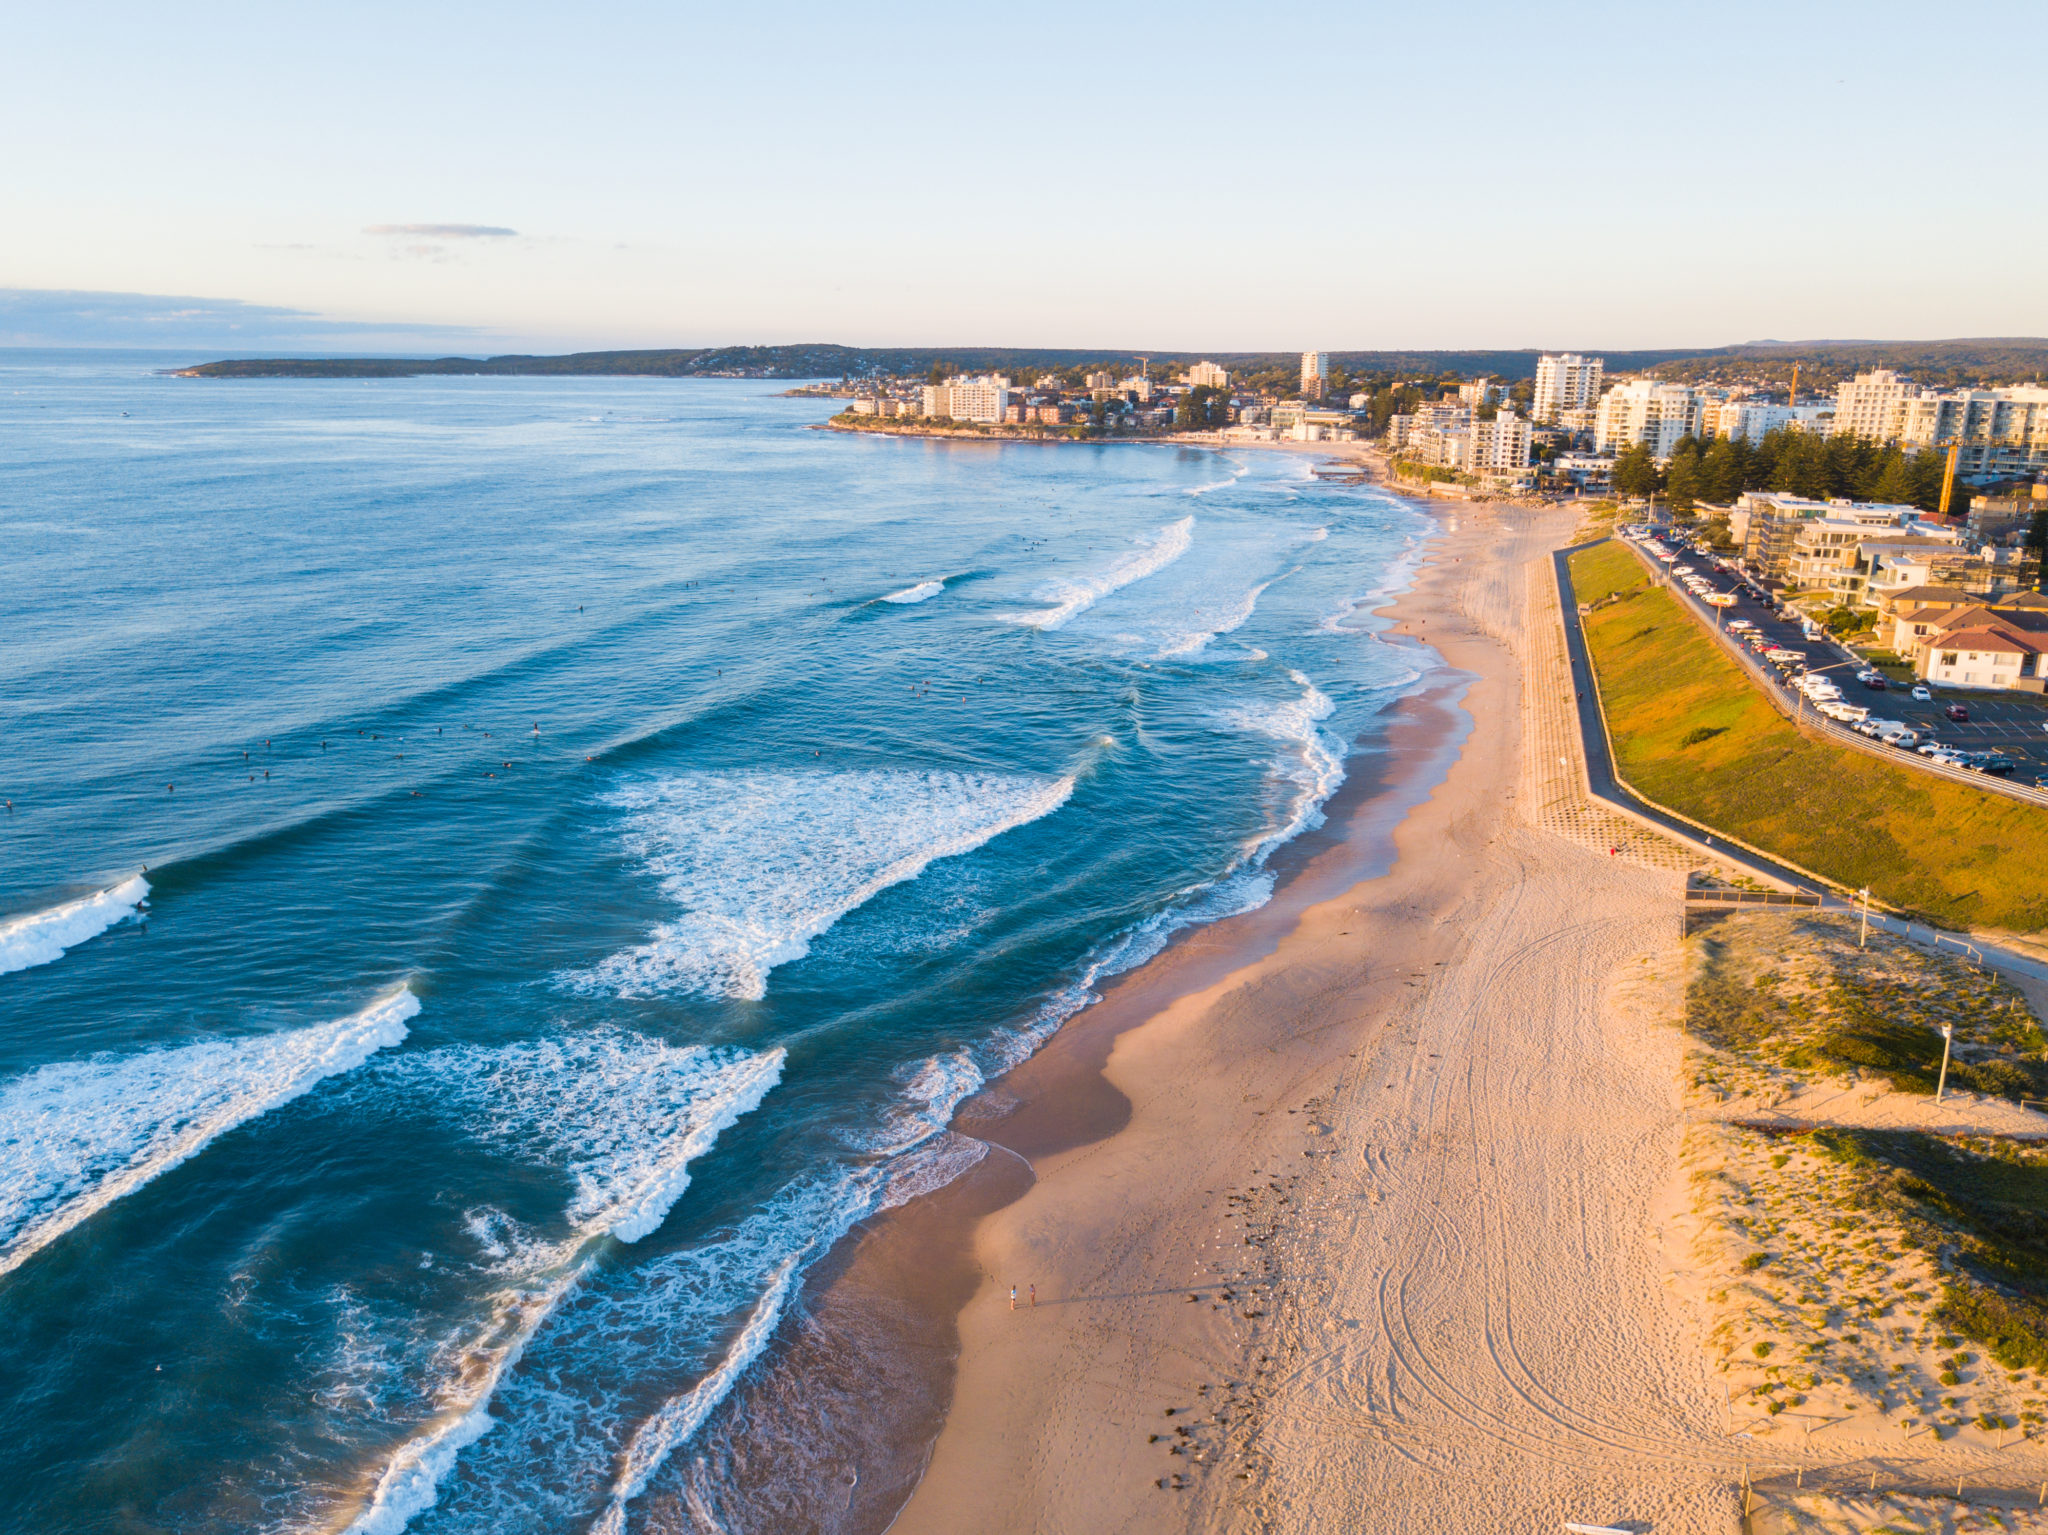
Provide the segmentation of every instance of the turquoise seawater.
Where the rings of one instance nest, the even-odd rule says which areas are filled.
[[[1415,683],[1416,653],[1381,644],[1365,608],[1400,581],[1429,523],[1379,490],[1315,482],[1302,456],[1145,447],[998,447],[848,437],[808,430],[832,408],[753,381],[486,380],[214,382],[156,377],[152,358],[0,353],[0,633],[0,1249],[0,1530],[550,1531],[663,1527],[686,1505],[732,1529],[799,1523],[706,1474],[698,1446],[801,1304],[806,1273],[855,1222],[969,1167],[984,1148],[945,1129],[953,1107],[1183,927],[1254,906],[1271,894],[1269,859],[1376,750],[1385,709]],[[784,1442],[801,1477],[803,1426],[753,1424]]]

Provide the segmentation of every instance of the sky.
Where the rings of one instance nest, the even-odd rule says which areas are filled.
[[[1240,350],[1510,347],[1654,348],[1784,339],[2048,335],[2048,197],[2042,189],[2035,63],[2048,54],[2048,4],[1984,0],[1649,4],[1068,5],[555,4],[117,4],[9,7],[0,82],[0,345],[142,345],[258,351],[462,351],[797,342]]]

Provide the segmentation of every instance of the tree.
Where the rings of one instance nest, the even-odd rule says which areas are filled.
[[[1688,434],[1675,446],[1666,477],[1672,510],[1677,514],[1690,515],[1700,492],[1701,477],[1700,472],[1701,453],[1698,441]]]
[[[1663,488],[1663,479],[1656,466],[1647,444],[1638,443],[1617,458],[1612,477],[1614,488],[1623,495],[1646,497]]]
[[[1915,504],[1918,488],[1907,455],[1895,444],[1884,455],[1871,488],[1870,499],[1888,504]]]
[[[1701,499],[1721,505],[1729,505],[1744,488],[1744,472],[1747,466],[1747,443],[1716,437],[1701,456],[1698,477],[1698,493]]]
[[[1228,398],[1227,391],[1205,385],[1196,387],[1180,398],[1176,406],[1176,426],[1182,429],[1202,429],[1215,425],[1227,424]]]

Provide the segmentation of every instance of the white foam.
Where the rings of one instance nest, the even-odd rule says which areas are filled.
[[[1236,631],[1251,617],[1261,596],[1279,577],[1253,587],[1216,614],[1210,627],[1190,631],[1172,639],[1153,658],[1159,660],[1188,659],[1201,653],[1215,637]]]
[[[578,1286],[604,1236],[634,1243],[654,1231],[689,1185],[687,1167],[779,1083],[785,1051],[742,1056],[611,1031],[594,1036],[489,1048],[455,1047],[419,1057],[413,1070],[444,1086],[441,1106],[460,1115],[474,1133],[533,1159],[566,1169],[577,1184],[568,1208],[575,1235],[558,1245],[525,1249],[529,1265],[516,1283],[494,1297],[483,1335],[457,1353],[453,1376],[468,1388],[449,1412],[399,1449],[385,1468],[369,1504],[348,1528],[350,1535],[395,1535],[438,1500],[440,1483],[463,1451],[495,1426],[490,1407],[500,1385],[549,1316]],[[509,1251],[480,1215],[470,1222],[495,1257]]]
[[[149,894],[150,886],[140,873],[112,887],[86,897],[0,923],[0,975],[53,962],[66,952],[136,913]]]
[[[1342,598],[1332,611],[1322,616],[1316,626],[1317,632],[1341,634],[1361,634],[1386,625],[1370,622],[1352,623],[1360,607],[1376,607],[1392,594],[1405,589],[1411,583],[1423,543],[1421,538],[1410,536],[1400,554],[1388,565],[1380,582],[1367,590]]]
[[[885,888],[916,877],[935,859],[956,856],[1059,808],[1071,795],[1074,779],[986,773],[875,771],[804,773],[759,771],[674,774],[620,789],[608,801],[625,812],[624,840],[683,914],[655,928],[648,941],[560,979],[573,987],[639,997],[677,992],[760,999],[773,968],[805,956],[813,939]]]
[[[1242,480],[1248,472],[1249,466],[1243,462],[1224,455],[1217,455],[1233,471],[1228,478],[1185,489],[1183,493],[1191,497],[1198,497],[1220,489],[1226,489]]]
[[[46,1065],[0,1088],[0,1275],[12,1270],[51,1242],[114,1202],[194,1156],[221,1135],[307,1092],[325,1078],[353,1070],[377,1052],[403,1041],[420,1002],[403,987],[353,1015],[330,1023],[243,1039],[215,1040],[141,1053]]]
[[[1159,528],[1135,550],[1086,575],[1049,581],[1034,594],[1054,605],[1040,611],[1015,616],[1013,621],[1043,630],[1056,630],[1108,595],[1158,572],[1185,554],[1192,545],[1193,515]]]
[[[516,1364],[541,1323],[576,1286],[581,1266],[551,1276],[548,1284],[500,1305],[493,1319],[494,1348],[478,1348],[483,1373],[468,1405],[403,1446],[386,1467],[366,1509],[348,1526],[345,1535],[398,1535],[416,1515],[435,1505],[440,1483],[464,1448],[480,1439],[493,1425],[489,1404],[505,1374]]]
[[[494,1048],[454,1047],[420,1056],[413,1070],[434,1084],[443,1109],[457,1113],[469,1131],[530,1161],[564,1168],[576,1184],[567,1212],[581,1238],[602,1233],[632,1244],[654,1231],[689,1185],[688,1166],[779,1083],[786,1053],[782,1048],[737,1057],[698,1046],[674,1046],[627,1031],[606,1031]]]
[[[989,1077],[1000,1075],[1026,1060],[1069,1019],[1099,998],[1098,985],[1155,957],[1180,930],[1256,910],[1271,900],[1276,881],[1269,872],[1241,869],[1181,891],[1164,908],[1101,944],[1084,962],[1076,979],[1047,998],[1025,1023],[992,1039],[982,1050]]]
[[[686,1392],[667,1401],[656,1413],[640,1424],[626,1448],[608,1507],[592,1527],[595,1535],[623,1535],[626,1505],[644,1491],[650,1479],[676,1448],[691,1437],[767,1345],[797,1282],[798,1259],[791,1255],[775,1270],[743,1328],[715,1367]]]
[[[923,602],[941,593],[944,589],[944,582],[937,580],[929,580],[884,596],[880,600],[896,604],[913,604]]]
[[[1289,676],[1304,690],[1298,699],[1235,709],[1224,717],[1234,726],[1261,734],[1294,749],[1275,763],[1282,776],[1298,786],[1298,792],[1282,823],[1257,837],[1247,846],[1247,863],[1259,866],[1272,851],[1303,831],[1321,823],[1321,805],[1344,779],[1343,746],[1319,726],[1334,710],[1333,702],[1296,669]]]
[[[898,1072],[904,1095],[885,1110],[879,1126],[848,1136],[855,1149],[882,1155],[900,1155],[945,1130],[961,1102],[985,1085],[986,1076],[970,1051],[962,1049],[920,1060]]]

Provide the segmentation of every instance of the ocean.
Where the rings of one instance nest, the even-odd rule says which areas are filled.
[[[804,1482],[806,1423],[725,1420],[802,1305],[807,1275],[858,1222],[947,1182],[986,1150],[947,1128],[953,1109],[1181,930],[1262,904],[1279,854],[1378,750],[1390,706],[1418,683],[1418,652],[1381,643],[1371,604],[1402,584],[1431,524],[1380,489],[1314,480],[1304,455],[1175,447],[983,445],[816,432],[834,406],[754,380],[474,379],[218,382],[159,377],[156,357],[0,352],[0,709],[0,1412],[0,1531],[486,1531],[830,1528],[827,1497],[718,1476],[700,1447],[773,1442],[776,1478]],[[814,1418],[859,1414],[862,1369],[819,1382]]]

